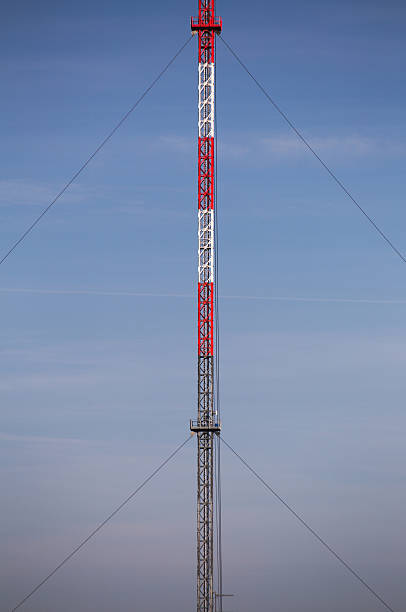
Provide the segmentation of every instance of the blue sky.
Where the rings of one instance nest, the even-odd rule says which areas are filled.
[[[1,331],[0,360],[2,526],[1,610],[8,610],[153,469],[188,433],[188,421],[196,412],[196,44],[195,39],[71,189],[0,269]],[[398,611],[406,606],[403,545],[405,492],[405,268],[302,146],[219,41],[217,54],[219,259],[223,436],[255,466]],[[88,0],[54,3],[24,1],[4,7],[0,34],[1,104],[0,247],[4,253],[89,155],[189,35],[188,18],[198,10],[194,3],[95,2]],[[250,2],[237,2],[218,1],[224,36],[294,122],[401,250],[406,251],[404,75],[406,9],[401,1]],[[127,610],[185,612],[194,606],[195,552],[195,441],[152,484],[24,607],[34,612]],[[383,609],[345,573],[224,450],[224,589],[236,595],[224,608],[239,612],[250,608],[308,612],[377,611]]]

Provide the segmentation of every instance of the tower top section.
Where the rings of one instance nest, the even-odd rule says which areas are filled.
[[[215,16],[215,0],[199,0],[199,15],[195,17],[191,17],[191,28],[192,32],[204,30],[211,30],[218,34],[221,32],[222,26],[222,19]]]

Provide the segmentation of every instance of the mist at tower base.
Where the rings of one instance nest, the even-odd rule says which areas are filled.
[[[1,269],[0,424],[0,484],[2,492],[0,610],[10,610],[187,437],[196,406],[196,122],[196,38],[87,171]],[[307,155],[218,40],[217,63],[220,339],[222,430],[225,439],[397,610],[406,609],[403,534],[405,530],[405,301],[402,267]],[[105,3],[73,0],[69,2],[9,3],[2,13],[2,176],[0,180],[0,228],[2,249],[15,240],[186,39],[194,3]],[[402,2],[331,2],[250,3],[250,20],[240,0],[216,5],[226,25],[224,36],[394,240],[404,244],[404,85],[403,74],[405,10]],[[195,608],[196,468],[194,440],[108,525],[20,609],[35,612],[113,610],[188,612]],[[224,601],[224,611],[244,612],[248,609],[318,612],[378,612],[383,608],[222,448],[224,591],[235,596]]]

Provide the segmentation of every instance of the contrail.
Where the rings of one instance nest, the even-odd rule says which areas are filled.
[[[154,293],[143,292],[123,291],[95,290],[86,290],[44,289],[22,288],[0,288],[0,293],[14,293],[54,295],[78,295],[118,297],[142,297],[165,298],[171,297],[174,298],[193,298],[192,294]]]
[[[406,304],[406,299],[382,299],[360,298],[347,298],[329,297],[325,298],[321,297],[286,296],[262,296],[240,295],[221,295],[220,298],[230,299],[253,300],[275,301],[292,302],[328,303],[349,303],[372,304]]]
[[[192,299],[196,296],[191,294],[181,293],[164,293],[100,290],[50,289],[26,288],[0,288],[0,293],[9,294],[26,294],[49,295],[64,295],[122,297],[153,298],[169,298]],[[385,299],[338,297],[315,297],[293,296],[234,295],[225,295],[219,295],[220,299],[249,300],[283,302],[318,303],[382,304],[395,305],[406,305],[406,299]]]

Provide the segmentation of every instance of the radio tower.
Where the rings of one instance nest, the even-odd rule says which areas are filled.
[[[214,529],[213,520],[214,460],[214,436],[220,432],[215,402],[214,383],[214,365],[215,241],[215,66],[215,36],[221,32],[222,21],[215,16],[215,0],[199,0],[199,16],[191,18],[191,31],[198,34],[198,231],[198,395],[197,420],[190,423],[191,430],[197,433],[197,612],[213,612],[215,600],[213,585]]]

